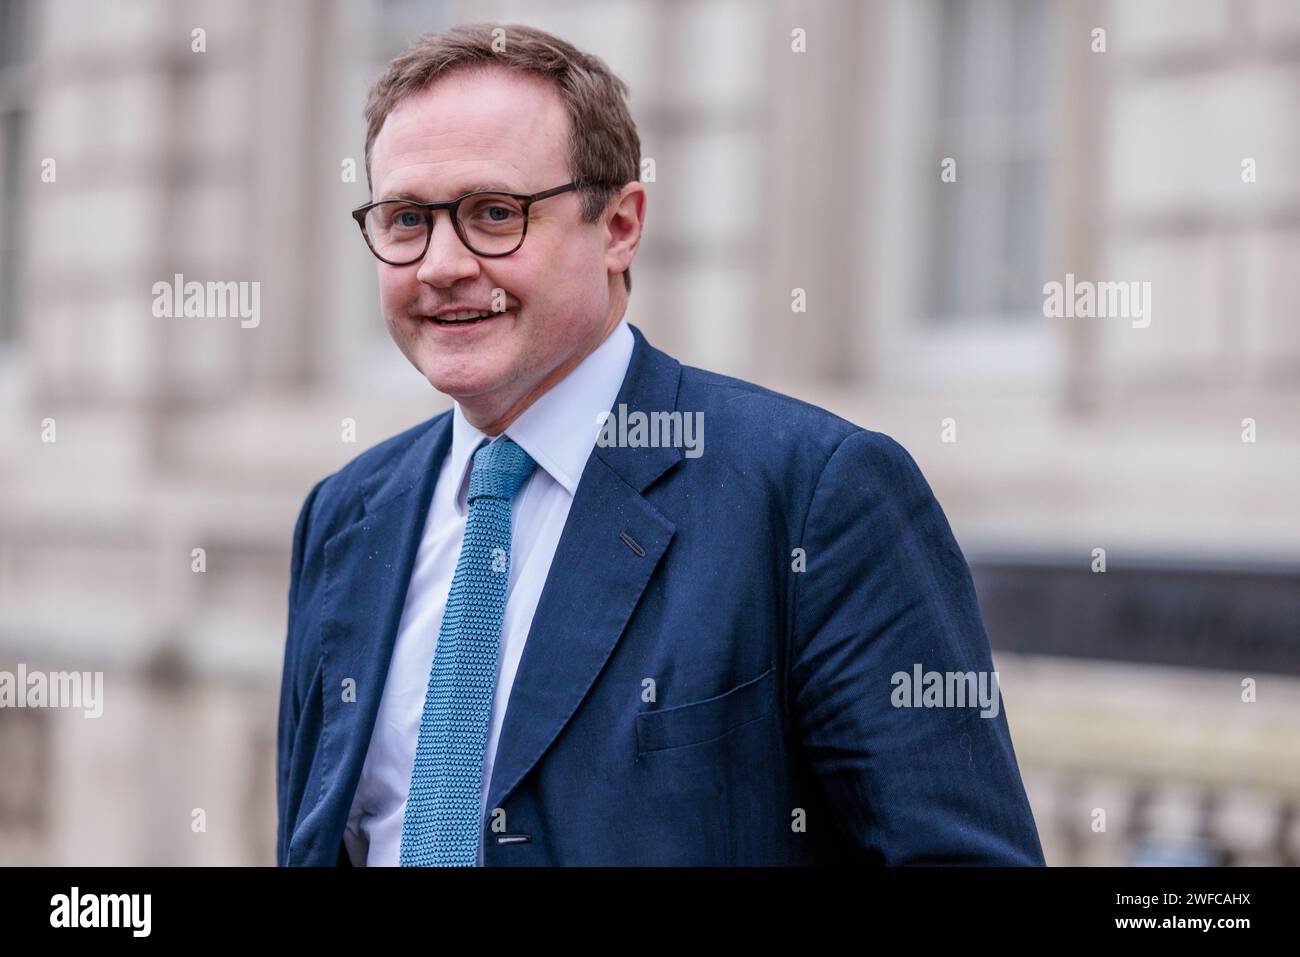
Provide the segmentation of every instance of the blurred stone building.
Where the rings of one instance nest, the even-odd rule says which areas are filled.
[[[914,454],[938,495],[975,572],[1018,753],[1050,863],[1298,863],[1300,855],[1300,308],[1300,4],[1283,0],[1118,3],[590,0],[516,2],[0,0],[0,669],[103,670],[104,717],[37,709],[0,711],[0,864],[270,864],[274,858],[275,721],[293,519],[311,484],[369,446],[448,407],[389,341],[378,313],[373,264],[347,211],[365,200],[362,106],[369,83],[388,58],[420,33],[467,19],[535,23],[601,55],[626,80],[654,179],[629,318],[680,360],[756,380],[893,435]],[[155,317],[151,287],[180,273],[188,279],[261,283],[261,324]],[[1078,279],[1151,282],[1151,323],[1043,316],[1043,283]]]

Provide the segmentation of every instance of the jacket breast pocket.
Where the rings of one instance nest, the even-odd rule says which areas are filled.
[[[739,727],[765,715],[774,707],[776,675],[772,666],[759,676],[719,695],[699,701],[667,708],[638,712],[636,719],[638,757],[651,752],[704,743],[720,738]]]

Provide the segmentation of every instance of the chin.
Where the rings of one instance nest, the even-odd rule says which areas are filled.
[[[425,378],[437,391],[457,399],[468,398],[491,391],[499,384],[501,377],[484,374],[469,374],[464,370],[450,371],[444,368],[433,368],[426,373]]]

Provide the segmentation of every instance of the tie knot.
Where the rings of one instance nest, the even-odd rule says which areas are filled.
[[[521,447],[508,437],[503,438],[481,447],[474,453],[467,500],[471,505],[476,498],[487,497],[511,500],[535,468],[535,462]]]

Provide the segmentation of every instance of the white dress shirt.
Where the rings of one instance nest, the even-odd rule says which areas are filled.
[[[407,798],[428,682],[445,607],[466,526],[468,480],[474,451],[489,438],[469,423],[457,403],[453,411],[451,447],[441,467],[412,572],[377,718],[345,830],[344,843],[353,865],[397,866]],[[612,408],[626,373],[635,340],[625,319],[568,376],[537,399],[504,432],[535,460],[537,467],[513,500],[511,559],[495,689],[484,761],[480,817],[483,821],[502,720],[535,611],[579,481],[599,433],[598,416]],[[483,865],[482,829],[477,864]]]

